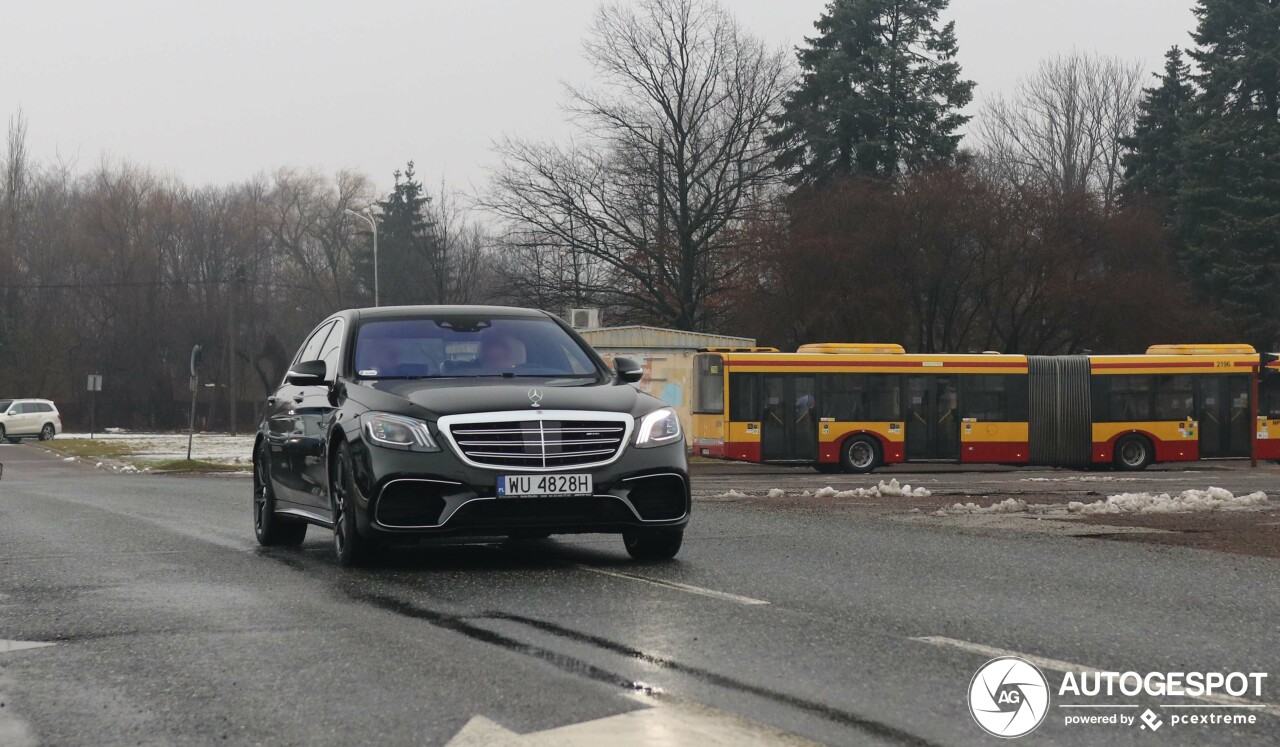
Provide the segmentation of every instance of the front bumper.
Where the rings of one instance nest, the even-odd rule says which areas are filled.
[[[356,522],[363,535],[391,541],[434,536],[490,536],[517,533],[617,533],[636,527],[682,527],[688,522],[691,498],[684,442],[642,450],[628,445],[617,460],[600,467],[547,469],[548,473],[589,472],[593,478],[594,496],[566,498],[517,498],[496,496],[497,477],[511,471],[467,465],[447,446],[434,453],[409,452],[367,445],[361,437],[351,443],[356,491]]]

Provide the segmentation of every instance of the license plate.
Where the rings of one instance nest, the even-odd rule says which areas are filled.
[[[591,495],[593,490],[591,474],[547,474],[545,475],[503,475],[498,477],[496,494],[500,497],[534,497],[579,496]]]

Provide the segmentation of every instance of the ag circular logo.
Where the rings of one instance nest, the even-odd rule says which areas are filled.
[[[971,714],[979,726],[991,735],[1004,738],[1016,738],[1034,731],[1043,721],[1049,709],[1049,688],[1047,679],[1036,666],[1018,657],[1007,656],[994,659],[982,666],[972,678],[969,689],[968,701]]]

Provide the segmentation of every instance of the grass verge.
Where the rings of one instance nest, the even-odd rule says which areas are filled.
[[[150,468],[153,473],[158,472],[174,473],[183,472],[242,472],[250,470],[247,465],[228,464],[197,460],[176,459],[158,462],[139,462],[134,464],[139,468]]]
[[[119,458],[129,456],[132,452],[128,445],[115,440],[77,439],[68,439],[56,438],[49,441],[40,442],[41,446],[66,455],[87,458]]]

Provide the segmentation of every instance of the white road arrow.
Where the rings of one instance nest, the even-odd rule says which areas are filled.
[[[23,641],[0,639],[0,654],[14,652],[24,650],[53,646],[53,643],[41,642]]]

